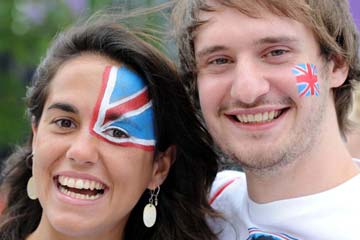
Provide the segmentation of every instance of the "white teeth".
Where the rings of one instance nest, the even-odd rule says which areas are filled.
[[[248,114],[240,115],[236,115],[237,120],[243,123],[256,123],[267,122],[271,121],[275,118],[279,116],[281,113],[281,111],[269,111],[271,112],[266,112],[254,114]]]
[[[59,187],[61,188],[59,188],[62,193],[72,198],[79,199],[91,200],[95,200],[99,198],[102,195],[99,193],[95,195],[90,195],[78,193],[73,192],[68,190],[62,186]]]
[[[75,179],[71,178],[68,178],[67,181],[67,186],[73,188],[75,187]]]
[[[72,188],[80,189],[101,190],[105,189],[105,186],[101,183],[96,181],[83,179],[76,179],[71,177],[63,176],[59,176],[58,179],[59,183],[63,186],[66,186]]]
[[[82,179],[77,179],[76,181],[75,188],[80,189],[82,189],[84,184]]]
[[[84,183],[83,188],[85,189],[89,189],[90,187],[90,181],[86,180],[84,180]]]
[[[246,115],[244,115],[242,116],[243,120],[242,119],[241,121],[241,116],[237,116],[240,118],[239,120],[240,122],[244,122],[247,123],[248,121],[248,119]]]
[[[250,114],[247,115],[248,121],[249,122],[254,122],[255,118],[254,115]]]
[[[255,115],[255,121],[257,122],[261,122],[262,120],[262,115],[263,114],[259,113]]]
[[[93,181],[90,182],[90,188],[89,186],[90,190],[94,190],[95,186],[96,183]]]
[[[269,113],[268,112],[264,112],[266,113],[263,113],[263,119],[261,120],[265,121],[268,121],[269,117]]]
[[[273,111],[272,110],[269,114],[269,118],[270,120],[274,118],[274,116],[275,112]]]
[[[98,190],[102,189],[102,184],[98,182],[95,184],[95,188]]]

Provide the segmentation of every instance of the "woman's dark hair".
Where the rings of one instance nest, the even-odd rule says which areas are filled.
[[[74,26],[57,36],[37,70],[34,76],[32,86],[28,89],[27,98],[27,107],[29,116],[35,127],[39,123],[48,94],[49,84],[59,68],[67,61],[85,53],[91,53],[103,56],[124,64],[136,71],[148,83],[150,96],[153,102],[155,122],[155,130],[157,138],[156,153],[165,151],[171,145],[176,145],[176,152],[175,161],[166,180],[162,185],[157,209],[158,215],[156,224],[151,228],[146,228],[142,221],[142,212],[150,196],[146,190],[131,214],[125,230],[125,239],[168,240],[177,239],[210,240],[216,238],[207,225],[205,216],[212,216],[216,215],[209,205],[207,198],[210,186],[216,174],[218,167],[215,154],[211,147],[211,139],[197,116],[184,88],[179,80],[174,65],[156,49],[137,35],[122,25],[103,17],[89,22]],[[33,201],[28,198],[26,191],[26,184],[31,175],[31,164],[26,160],[31,159],[32,151],[31,147],[32,135],[27,144],[17,150],[7,159],[2,175],[2,186],[7,192],[6,206],[0,219],[0,239],[18,240],[24,239],[37,228],[41,218],[42,210],[38,200]]]

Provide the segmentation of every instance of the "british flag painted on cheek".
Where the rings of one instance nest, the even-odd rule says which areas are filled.
[[[104,72],[102,85],[98,99],[93,112],[92,120],[90,126],[90,132],[99,138],[112,144],[128,147],[135,147],[151,151],[155,149],[155,138],[152,103],[148,95],[148,88],[144,81],[135,73],[124,66],[119,67],[111,66],[107,66]]]
[[[307,96],[319,96],[319,92],[320,93],[316,67],[314,64],[310,64],[306,63],[308,64],[299,64],[292,68],[292,72],[296,77],[296,82],[298,93],[300,97]]]

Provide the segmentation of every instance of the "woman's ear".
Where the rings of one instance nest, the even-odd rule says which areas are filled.
[[[174,145],[170,145],[164,152],[159,152],[155,158],[153,166],[153,171],[152,178],[148,186],[149,189],[153,190],[157,187],[161,185],[167,177],[171,167],[175,160],[176,148]]]
[[[32,127],[32,135],[33,133],[32,142],[32,148],[33,150],[36,144],[36,141],[37,137],[36,139],[37,133],[37,127],[34,122],[33,120],[31,125]]]
[[[349,65],[346,62],[344,58],[338,55],[333,55],[335,56],[332,56],[328,64],[329,78],[330,88],[336,88],[340,86],[344,83],[348,76],[349,69]]]

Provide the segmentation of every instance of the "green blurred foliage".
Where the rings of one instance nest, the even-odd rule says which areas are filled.
[[[70,24],[76,21],[79,17],[88,16],[97,10],[110,7],[119,6],[124,9],[154,6],[167,0],[122,0],[118,1],[110,0],[5,0],[0,2],[0,161],[8,151],[9,147],[20,144],[24,141],[30,130],[30,126],[25,114],[25,106],[24,97],[26,93],[26,86],[30,81],[35,68],[46,51],[53,37],[60,31]],[[164,25],[164,21],[160,17],[149,16],[142,19],[142,23],[143,27]]]

